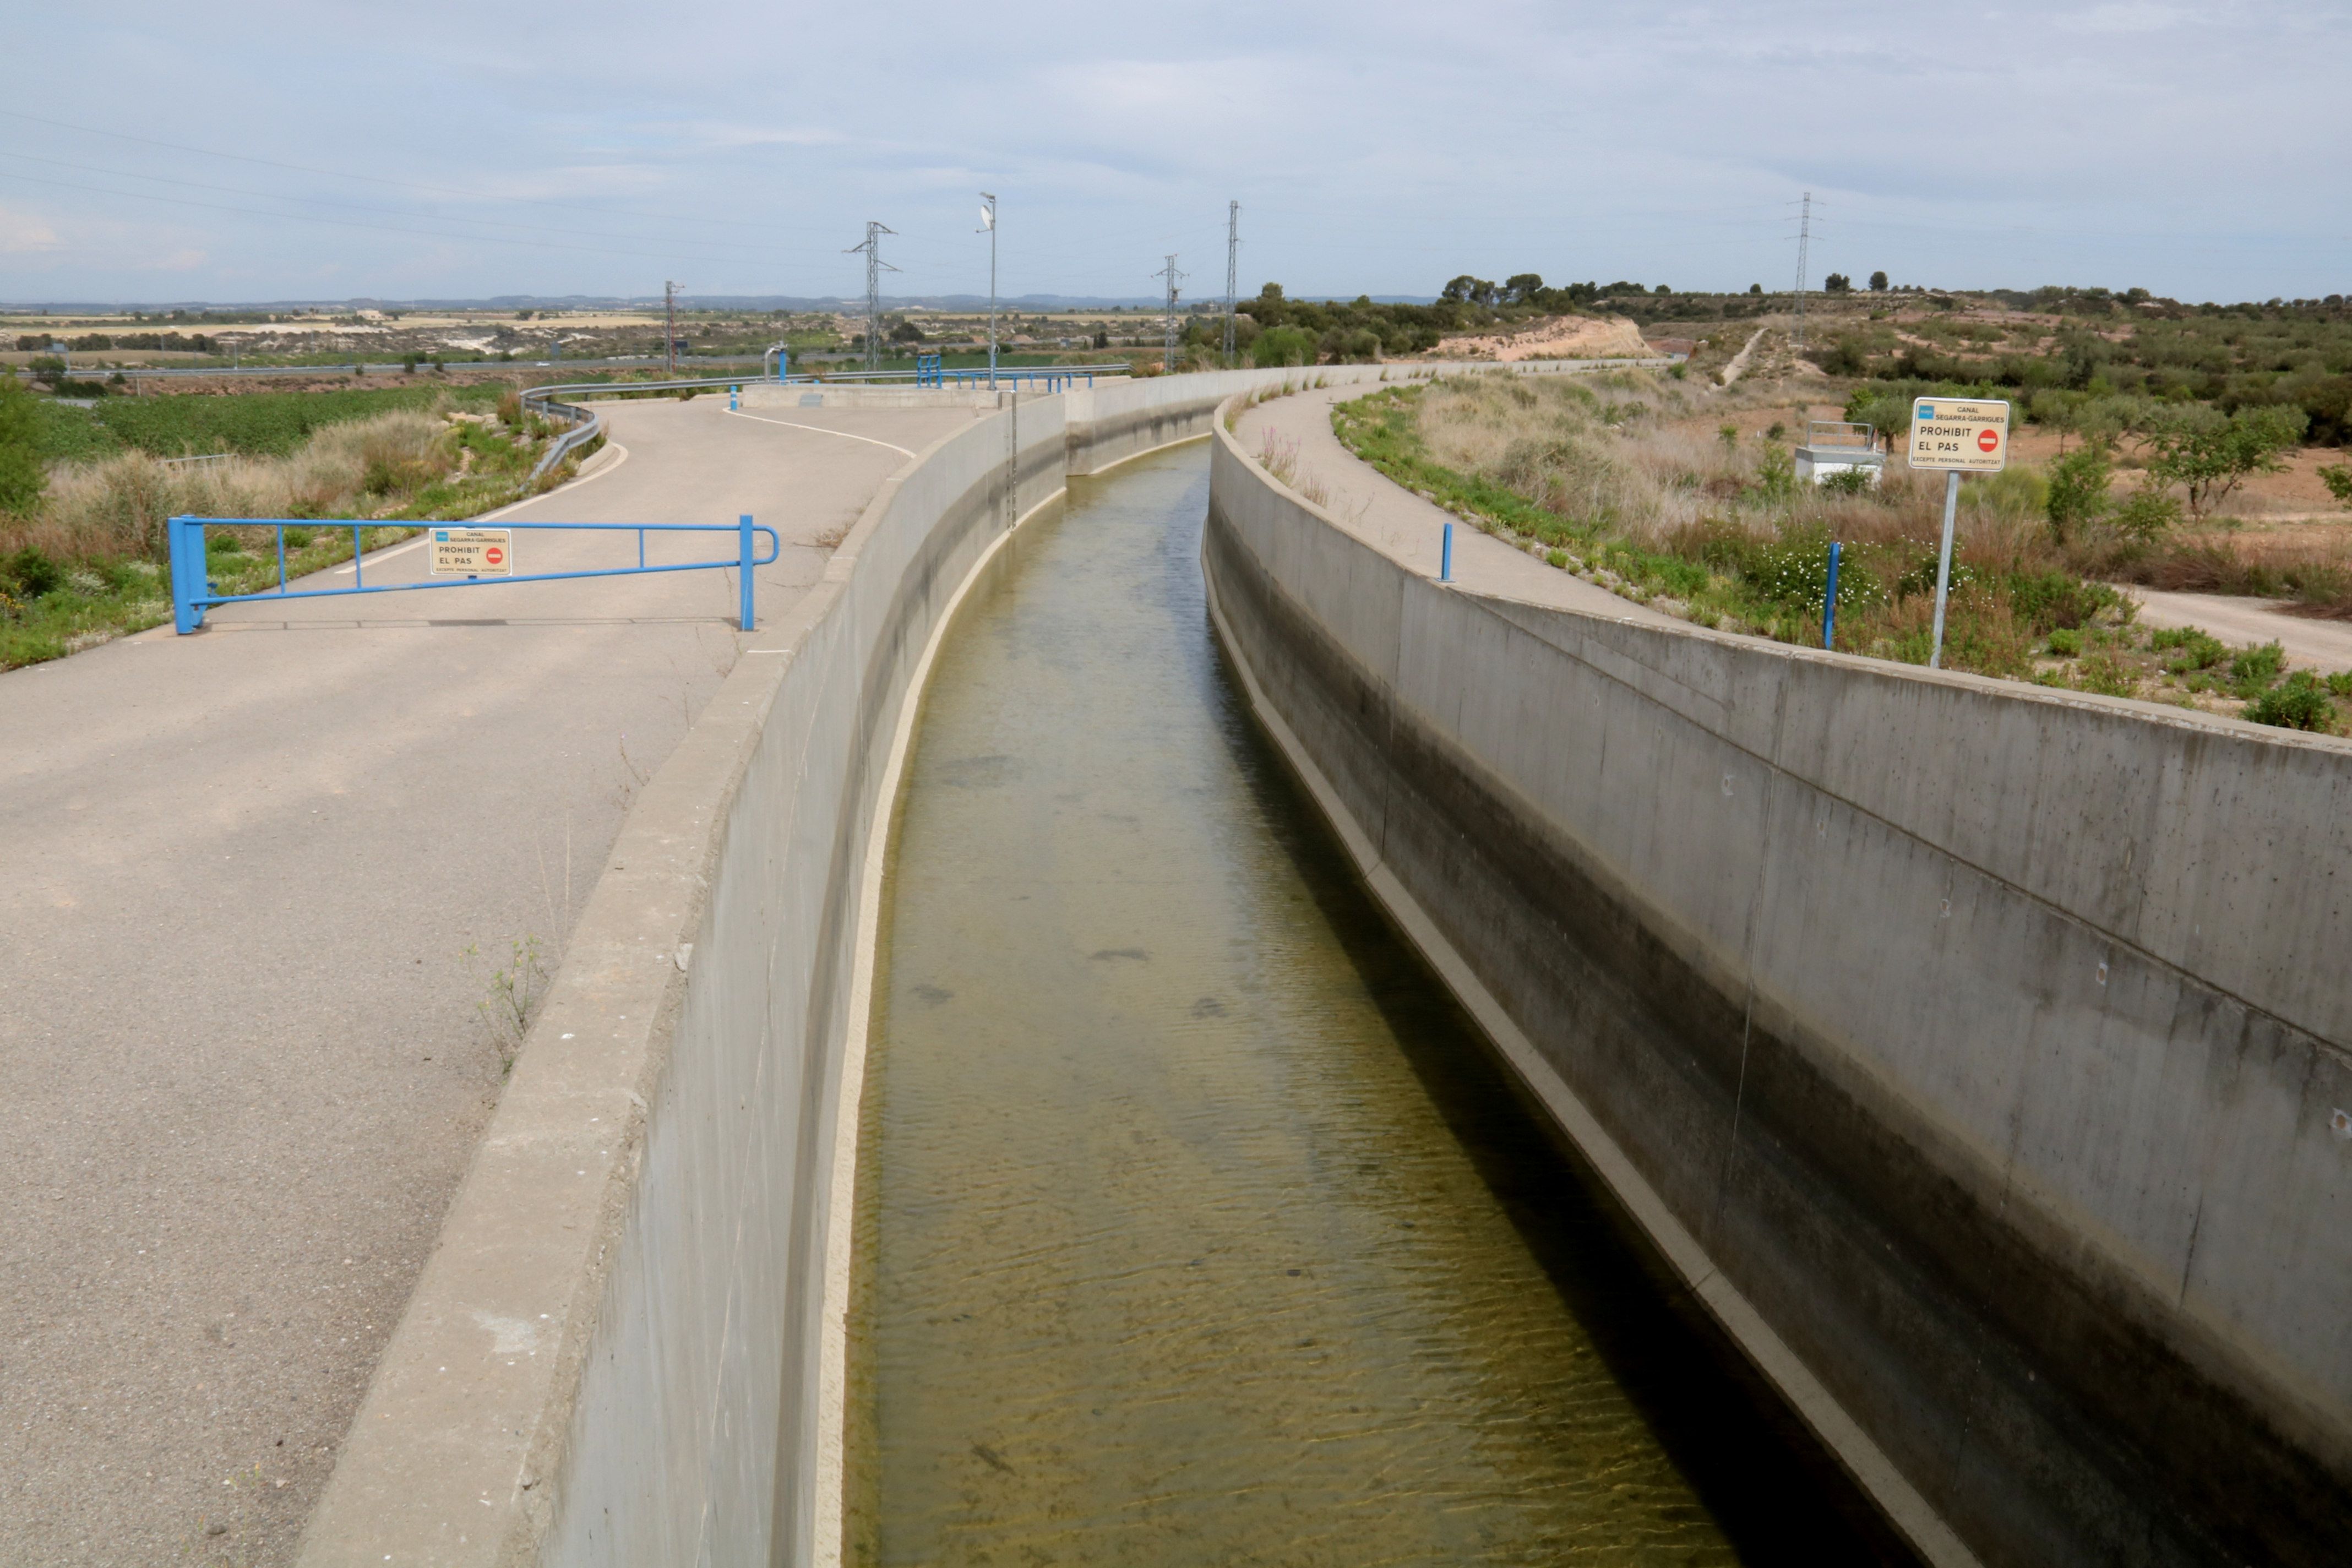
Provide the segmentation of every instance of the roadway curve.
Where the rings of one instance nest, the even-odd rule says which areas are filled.
[[[501,1055],[478,1010],[514,942],[538,937],[551,973],[636,788],[667,756],[738,656],[732,574],[696,573],[223,608],[197,637],[156,631],[0,678],[0,1562],[55,1565],[288,1562],[383,1346],[397,1320],[503,1081]],[[783,537],[780,560],[756,574],[761,620],[777,617],[823,571],[821,537],[845,528],[908,456],[974,418],[971,409],[759,411],[733,416],[717,398],[606,405],[615,446],[583,479],[506,514],[540,521],[729,522],[749,510]],[[593,542],[520,535],[525,571],[584,563]],[[410,545],[370,560],[370,583],[415,579],[423,552]]]

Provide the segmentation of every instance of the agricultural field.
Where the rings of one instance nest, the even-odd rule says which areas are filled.
[[[152,397],[77,409],[36,399],[10,378],[0,378],[0,669],[50,659],[169,619],[163,521],[173,515],[362,520],[365,548],[403,537],[418,521],[474,517],[569,478],[573,458],[536,482],[530,476],[554,429],[525,411],[513,387],[442,388]],[[211,574],[233,592],[257,590],[277,574],[274,530],[217,531]],[[351,558],[354,540],[350,528],[288,529],[289,572],[303,574]],[[219,457],[194,464],[171,461],[194,447]]]

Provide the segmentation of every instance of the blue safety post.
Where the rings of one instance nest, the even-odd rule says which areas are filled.
[[[1454,524],[1449,521],[1443,527],[1440,582],[1448,582],[1452,581],[1452,568]]]
[[[199,601],[207,595],[210,587],[205,576],[205,538],[202,521],[183,515],[167,521],[167,551],[172,581],[175,632],[185,636],[202,627],[205,608]]]
[[[730,411],[740,411],[740,386],[730,385]]]
[[[740,553],[739,577],[740,594],[740,629],[746,633],[755,628],[754,609],[753,568],[754,563],[753,519],[752,514],[741,514],[739,524]]]
[[[1822,626],[1822,645],[1825,649],[1833,649],[1836,595],[1842,544],[1833,541],[1829,547],[1824,612]]]

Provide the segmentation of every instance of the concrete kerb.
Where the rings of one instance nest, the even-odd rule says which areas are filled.
[[[1914,1149],[1918,1167],[1958,1195],[2007,1192],[1988,1212],[2012,1211],[2011,1259],[2049,1258],[2127,1335],[2148,1334],[2168,1345],[2169,1376],[2193,1403],[2198,1386],[2230,1391],[2316,1466],[2315,1497],[2343,1484],[2346,1427],[2343,1355],[2315,1302],[2336,1293],[2347,1250],[2309,1215],[2340,1211],[2346,1197],[2341,1152],[2329,1147],[2326,1103],[2345,1079],[2343,994],[2314,992],[2313,957],[2352,942],[2341,897],[2352,839],[2342,820],[2352,795],[2345,742],[2261,729],[2237,721],[1808,650],[1765,646],[1695,627],[1663,627],[1488,598],[1438,585],[1350,538],[1333,517],[1264,473],[1224,428],[1220,412],[1213,486],[1209,585],[1213,616],[1262,714],[1381,894],[1520,1069],[1731,1333],[1931,1560],[1966,1552],[1939,1510],[1904,1478],[1937,1468],[1915,1441],[1901,1466],[1805,1363],[1808,1356],[1839,1358],[1816,1333],[1810,1349],[1792,1345],[1696,1242],[1690,1226],[1623,1151],[1545,1057],[1561,1050],[1557,1038],[1531,1054],[1519,1020],[1496,998],[1490,952],[1475,959],[1459,949],[1464,910],[1442,918],[1421,906],[1432,850],[1460,843],[1463,827],[1409,821],[1407,778],[1372,775],[1391,764],[1356,754],[1370,742],[1340,743],[1348,715],[1368,703],[1386,715],[1397,748],[1457,747],[1493,812],[1548,822],[1620,860],[1601,901],[1644,926],[1686,975],[1748,990],[1751,1026],[1773,1051],[1845,1073],[1843,1101]],[[1999,900],[2043,937],[2027,946],[2050,951],[2041,963],[2098,976],[2092,995],[2110,1016],[2100,1035],[2074,1034],[2075,1055],[2109,1058],[2124,1100],[2091,1100],[2087,1123],[2046,1151],[1986,1121],[1984,1089],[2048,1078],[2061,1100],[2080,1087],[2062,1076],[2100,1067],[2038,1067],[2032,994],[2049,982],[1995,973],[1960,974],[1953,958],[1902,964],[1923,1003],[1937,984],[2018,1002],[2013,1021],[1996,1008],[1922,1053],[1889,1055],[1882,988],[1823,988],[1820,975],[1870,964],[1868,954],[1822,948],[1820,934],[1837,911],[1802,908],[1768,923],[1760,941],[1742,901],[1760,895],[1767,876],[1803,893],[1806,854],[1853,856],[1881,842],[1896,852],[1884,877],[1860,873],[1877,897],[1934,911],[1937,888],[1908,884],[1945,875],[1943,911],[1982,921]],[[2194,1012],[2166,1014],[2163,997],[2177,990],[2190,1009],[2195,993],[2230,1008],[2262,1006],[2279,1021],[2300,1017],[2316,1037],[2231,1046],[2228,1016],[2217,1017],[2213,1050],[2242,1052],[2238,1079],[2231,1096],[2198,1113],[2193,1065],[2168,1074],[2155,1063],[2197,1045],[2179,1033]],[[1321,621],[1360,666],[1359,686],[1317,696],[1327,679],[1318,661],[1344,656],[1302,645],[1258,650],[1234,620],[1234,592],[1297,595],[1298,614]],[[1729,845],[1712,874],[1672,864],[1684,834],[1655,838],[1657,817],[1745,821],[1750,799],[1765,805],[1746,848]],[[2121,1158],[2128,1173],[2139,1142],[2184,1136],[2208,1141],[2204,1156],[2179,1147],[2176,1159],[2205,1162],[2190,1181],[2140,1189],[2099,1176]],[[2216,1262],[2190,1271],[2158,1220],[2193,1198],[2203,1218],[2204,1250],[2244,1261],[2236,1270]],[[1982,1383],[1979,1426],[2032,1412],[2031,1362],[2014,1367],[2014,1388]],[[1612,754],[1620,772],[1658,767],[1654,800],[1634,801],[1607,788],[1579,752]],[[1561,684],[1592,686],[1578,667],[1613,684],[1622,697],[1562,709]],[[1509,695],[1510,666],[1535,663],[1550,671],[1544,694]],[[2252,1464],[2248,1478],[2292,1476],[2306,1460],[2283,1449]],[[2169,1132],[2158,1088],[2187,1091],[2191,1120]],[[1787,1286],[1748,1257],[1746,1276],[1780,1291],[1772,1312],[1789,1313]],[[1256,551],[1253,565],[1232,554],[1233,583],[1223,581],[1214,563],[1227,533],[1234,550]],[[1925,773],[1920,763],[1944,755],[1959,730],[1984,737]],[[1981,1495],[1967,1500],[1980,1530],[2002,1505]],[[2049,827],[2021,826],[2016,809],[2038,802]],[[1370,579],[1406,585],[1386,617],[1402,627],[1372,625],[1395,595]],[[2267,1262],[2245,1248],[2285,1225]],[[1791,922],[1813,937],[1798,952],[1776,932]],[[1988,1059],[1958,1083],[1945,1081],[1971,1053]],[[2139,929],[2142,908],[2171,909],[2178,917]],[[2031,1048],[2014,1066],[1993,1059],[2013,1041]],[[1842,736],[1868,732],[1878,743],[1862,749],[1822,728],[1832,723]],[[1723,907],[1726,880],[1757,889]],[[2112,823],[2101,815],[2110,798],[2125,803],[2126,816]],[[1503,666],[1473,647],[1501,649],[1521,637]],[[2032,1507],[1992,1530],[2032,1527]],[[1317,727],[1309,736],[1283,710],[1287,701]],[[1791,813],[1824,815],[1822,823],[1773,823]],[[1941,801],[1919,781],[1951,776]],[[1253,602],[1254,636],[1265,637],[1265,609]],[[2269,1144],[2246,1142],[2257,1123],[2271,1128]],[[2141,1426],[2123,1413],[2126,1399],[2114,1415],[2118,1432]],[[1616,1139],[1625,1135],[1631,1111],[1617,1106]],[[1279,520],[1284,511],[1313,522],[1306,532]],[[1333,759],[1354,774],[1344,781],[1327,776]],[[2128,1487],[2105,1499],[2129,1512]],[[2141,787],[2100,787],[2108,778],[2141,780]],[[2156,1417],[2167,1395],[2150,1394],[2146,1415]],[[1531,1000],[1527,984],[1514,977],[1521,1009]],[[1544,736],[1581,738],[1564,752]],[[1948,1467],[1931,1479],[1950,1496]],[[1775,778],[1790,804],[1773,807]],[[2275,1070],[2260,1067],[2265,1052],[2281,1058]],[[1654,1166],[1662,1156],[1654,1143],[1642,1157]],[[2258,907],[2274,922],[2266,928],[2250,915]],[[2007,1325],[2001,1331],[2032,1335],[2031,1325]],[[1814,849],[1815,826],[1831,849]],[[2077,1468],[2085,1486],[2105,1485]],[[2308,1057],[2314,1079],[2294,1067]],[[1699,765],[1711,746],[1722,758]],[[1668,805],[1686,786],[1694,798]],[[2131,999],[2152,985],[2147,1005]],[[2005,963],[1997,948],[1983,962]],[[1244,581],[1262,573],[1271,586]],[[2200,1113],[2213,1125],[2197,1132]]]

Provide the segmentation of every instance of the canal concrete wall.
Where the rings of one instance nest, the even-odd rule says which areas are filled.
[[[1404,570],[1265,473],[1219,428],[1204,557],[1215,621],[1263,716],[1380,894],[1706,1307],[1930,1561],[1998,1563],[2343,1562],[2352,1510],[2352,744],[2147,706],[1475,596]]]
[[[626,1565],[837,1561],[841,1319],[846,1188],[841,1133],[845,1063],[856,1058],[894,752],[910,721],[927,651],[984,561],[1013,527],[1080,474],[1207,432],[1220,403],[1239,391],[1404,374],[1364,366],[1150,378],[1039,397],[988,395],[970,428],[932,445],[883,485],[809,595],[748,640],[737,667],[633,807],[516,1060],[509,1085],[302,1539],[306,1568],[366,1563]],[[745,388],[747,404],[782,408],[801,388]],[[905,395],[983,402],[954,390]]]

